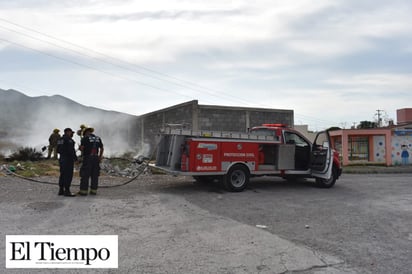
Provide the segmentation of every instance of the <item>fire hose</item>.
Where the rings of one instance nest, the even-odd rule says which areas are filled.
[[[123,186],[128,184],[137,179],[146,169],[149,165],[150,159],[145,157],[140,157],[140,160],[139,158],[134,160],[135,163],[139,163],[138,172],[136,175],[126,181],[125,182],[113,185],[99,185],[99,188],[111,188]],[[28,177],[23,176],[16,173],[6,166],[3,166],[3,169],[6,169],[6,175],[12,175],[18,178],[29,181],[37,183],[53,185],[58,185],[58,183],[56,183],[45,181],[38,180]],[[70,186],[81,186],[78,184],[73,184]]]
[[[117,187],[124,186],[132,182],[138,178],[147,168],[154,157],[158,147],[159,147],[160,143],[160,141],[156,146],[152,153],[150,158],[141,155],[136,158],[132,162],[139,164],[138,173],[134,176],[128,180],[125,181],[125,182],[113,185],[99,185],[99,188],[112,188]],[[7,171],[6,175],[12,175],[18,178],[29,181],[42,184],[57,185],[59,184],[57,183],[37,180],[32,178],[19,175],[12,171],[11,171],[9,167],[6,167],[6,171]],[[73,184],[70,186],[81,186],[78,184]],[[122,159],[120,158],[114,158],[117,159]]]

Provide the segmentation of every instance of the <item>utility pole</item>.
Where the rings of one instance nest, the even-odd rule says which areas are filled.
[[[381,114],[385,111],[383,110],[377,109],[376,111],[378,112],[374,115],[377,116],[378,126],[379,127],[381,127],[381,120],[382,122]]]

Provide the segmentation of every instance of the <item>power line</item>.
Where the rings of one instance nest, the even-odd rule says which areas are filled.
[[[221,91],[214,90],[189,81],[180,79],[145,67],[121,60],[116,59],[108,55],[89,48],[84,47],[62,39],[38,31],[15,23],[0,17],[0,20],[10,24],[29,31],[46,37],[75,47],[84,50],[88,51],[111,60],[110,62],[104,59],[94,57],[79,51],[75,50],[38,38],[32,36],[12,29],[1,26],[0,27],[9,31],[17,33],[21,35],[29,37],[32,39],[46,43],[62,49],[70,51],[82,56],[92,59],[135,73],[150,77],[157,80],[164,81],[177,86],[187,88],[193,91],[202,92],[208,93],[208,94],[218,98],[236,100],[243,103],[250,104],[250,102],[234,96],[228,95]],[[120,65],[116,62],[120,62],[124,64],[138,68],[150,73],[155,74],[153,75],[132,69],[123,65]]]
[[[0,42],[1,41],[23,48],[34,51],[47,56],[66,62],[79,66],[92,70],[109,75],[109,76],[117,78],[124,80],[132,81],[140,85],[142,85],[161,91],[169,93],[169,92],[171,92],[153,85],[149,84],[133,79],[128,78],[111,73],[94,67],[71,60],[49,53],[44,52],[40,50],[35,49],[31,47],[26,46],[6,39],[0,38]],[[189,96],[181,94],[179,94],[179,95],[193,99]]]
[[[0,17],[0,20],[9,24],[20,28],[54,40],[95,54],[110,60],[110,61],[92,56],[71,48],[54,43],[19,31],[2,26],[0,28],[25,36],[38,41],[52,45],[65,51],[69,51],[78,55],[117,67],[127,71],[143,75],[150,78],[170,83],[176,86],[187,88],[193,91],[207,93],[213,97],[226,99],[230,98],[231,100],[250,105],[250,102],[236,96],[226,95],[224,92],[211,89],[186,80],[181,79],[151,69],[114,58],[108,55],[89,48],[84,47],[39,31],[23,26]],[[192,97],[174,91],[166,90],[163,88],[140,81],[126,77],[91,66],[36,49],[5,39],[0,39],[1,40],[20,47],[35,51],[44,55],[51,57],[80,66],[103,73],[112,77],[115,77],[123,80],[132,81],[140,85],[143,85],[163,92],[172,93],[192,99]],[[310,120],[330,124],[335,122],[328,121],[305,115],[297,114],[295,116],[306,117],[305,120]],[[127,66],[132,66],[145,71],[145,73],[129,67]],[[259,103],[260,106],[271,107],[271,106]]]

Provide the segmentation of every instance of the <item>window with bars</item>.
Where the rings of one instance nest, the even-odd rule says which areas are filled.
[[[349,161],[368,161],[369,159],[369,137],[359,136],[349,136],[348,145],[348,155]]]

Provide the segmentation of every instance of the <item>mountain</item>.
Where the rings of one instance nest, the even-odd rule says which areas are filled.
[[[69,127],[76,131],[83,124],[95,128],[95,133],[102,138],[107,153],[112,153],[116,154],[128,151],[133,151],[136,141],[133,134],[135,126],[139,117],[119,112],[103,110],[93,107],[83,105],[60,95],[46,96],[30,97],[18,91],[10,89],[6,90],[0,89],[0,151],[4,151],[11,150],[11,147],[22,146],[28,146],[38,148],[48,144],[48,138],[54,128],[59,128],[61,135],[64,128]],[[79,144],[80,138],[75,136],[75,141]]]

